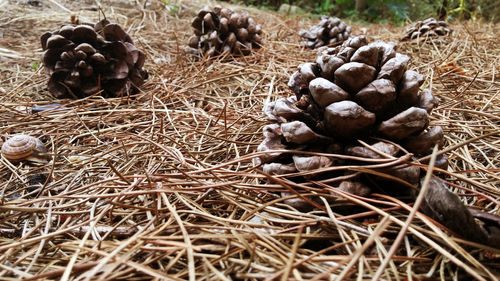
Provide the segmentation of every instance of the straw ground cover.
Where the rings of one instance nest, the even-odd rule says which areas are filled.
[[[179,1],[166,6],[161,1],[99,1],[106,16],[124,27],[147,56],[146,67],[151,77],[136,96],[103,100],[98,96],[76,101],[62,100],[63,108],[30,115],[18,107],[56,103],[46,89],[47,78],[39,67],[41,52],[39,35],[69,21],[73,13],[81,21],[97,21],[99,14],[95,1],[50,1],[0,1],[0,82],[1,99],[0,121],[2,138],[17,133],[27,133],[41,138],[48,146],[53,161],[45,165],[13,164],[2,158],[0,171],[2,199],[0,207],[0,279],[5,280],[20,279],[105,280],[116,279],[139,280],[352,280],[356,279],[417,280],[492,280],[499,277],[500,250],[462,240],[423,215],[412,211],[413,204],[385,195],[362,198],[340,193],[328,186],[323,189],[312,188],[322,183],[297,185],[285,178],[264,176],[252,163],[266,121],[261,111],[264,102],[291,94],[285,84],[299,63],[314,60],[316,52],[300,48],[296,31],[315,22],[247,8],[254,20],[263,25],[265,46],[255,54],[230,61],[208,60],[197,61],[185,56],[181,50],[191,33],[190,21],[205,2]],[[411,67],[426,76],[426,85],[442,100],[431,121],[445,130],[446,143],[442,150],[449,154],[450,166],[447,171],[435,171],[448,181],[465,204],[478,211],[499,215],[500,118],[498,25],[465,22],[452,24],[454,36],[443,41],[403,42],[398,50],[412,56]],[[398,40],[404,28],[353,25],[353,34],[366,34],[371,39]],[[277,194],[294,190],[312,200],[315,206],[311,212],[301,212],[285,204]],[[37,185],[30,185],[39,174],[46,175]],[[401,230],[407,234],[397,239]],[[42,3],[40,8],[29,3]]]

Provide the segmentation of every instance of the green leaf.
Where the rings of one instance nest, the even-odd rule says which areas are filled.
[[[180,8],[180,6],[174,3],[172,3],[166,0],[162,0],[162,1],[165,5],[166,10],[172,15],[173,15],[177,14]]]
[[[39,67],[40,67],[40,63],[38,62],[32,62],[31,64],[31,68],[32,67],[34,71],[38,71]]]

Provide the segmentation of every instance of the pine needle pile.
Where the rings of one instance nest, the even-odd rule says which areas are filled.
[[[259,51],[229,62],[216,59],[195,60],[185,56],[183,48],[191,35],[191,19],[207,2],[182,1],[173,6],[162,2],[100,1],[107,19],[118,24],[133,38],[136,47],[144,51],[149,78],[135,95],[110,98],[95,95],[76,100],[54,98],[47,88],[47,78],[40,66],[42,55],[39,38],[44,32],[67,22],[74,11],[82,22],[97,22],[101,19],[94,2],[40,1],[41,6],[32,6],[25,1],[0,2],[0,32],[5,42],[0,49],[1,142],[19,132],[37,137],[47,146],[49,163],[11,162],[1,157],[0,254],[0,279],[23,280],[57,279],[64,280],[354,280],[358,277],[377,280],[421,280],[430,276],[436,280],[493,280],[498,273],[500,249],[466,240],[414,209],[416,203],[382,193],[360,196],[314,188],[309,182],[297,183],[286,177],[264,174],[253,162],[265,152],[256,152],[262,137],[262,128],[269,123],[262,112],[264,104],[292,95],[286,83],[298,64],[315,60],[316,51],[302,48],[296,34],[300,27],[313,25],[313,21],[286,17],[271,12],[226,5],[232,9],[245,9],[254,20],[261,19],[264,45]],[[446,47],[409,40],[399,44],[398,51],[413,57],[408,67],[428,78],[422,87],[431,89],[440,102],[431,115],[430,123],[443,129],[445,138],[443,147],[430,156],[448,154],[448,169],[435,169],[433,173],[443,178],[480,223],[494,231],[499,223],[493,215],[499,213],[500,160],[498,55],[500,51],[497,43],[498,25],[465,22],[453,25],[454,36]],[[368,26],[365,35],[373,40],[390,41],[401,37],[404,28]],[[304,197],[310,206],[309,210],[300,210],[284,201]],[[424,161],[411,163],[429,171]],[[352,34],[361,34],[360,27],[352,26]]]

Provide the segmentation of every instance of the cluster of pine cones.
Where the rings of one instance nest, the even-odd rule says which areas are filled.
[[[387,178],[367,173],[340,172],[336,169],[328,169],[337,166],[361,166],[384,160],[407,156],[409,160],[430,155],[433,147],[442,145],[444,136],[441,126],[429,126],[431,112],[437,105],[437,101],[430,89],[420,89],[424,82],[424,76],[408,69],[409,57],[396,51],[395,44],[381,41],[369,42],[365,36],[351,37],[351,28],[338,18],[323,16],[318,23],[307,30],[302,30],[298,33],[303,39],[302,45],[312,49],[328,45],[336,47],[322,49],[315,62],[301,64],[289,79],[288,86],[295,92],[293,96],[281,98],[265,105],[263,110],[272,124],[266,125],[263,130],[264,139],[257,149],[261,154],[258,160],[266,174],[294,174],[294,181],[307,181],[313,179],[344,177],[337,187],[342,190],[363,196],[369,195],[373,184],[383,186]],[[99,93],[106,98],[127,95],[143,84],[148,75],[143,68],[146,55],[134,45],[132,38],[118,25],[105,19],[93,24],[67,24],[54,31],[42,34],[43,62],[49,76],[48,89],[57,98],[81,98]],[[262,47],[262,28],[245,12],[238,12],[216,6],[212,10],[207,7],[198,12],[191,25],[194,31],[185,49],[186,53],[207,57],[230,54],[237,55],[248,55],[254,50]],[[429,19],[417,22],[408,30],[402,41],[428,36],[439,36],[452,34],[446,22]],[[377,169],[382,174],[387,174],[413,186],[419,186],[422,177],[420,166],[403,164]],[[446,155],[439,155],[435,166],[445,169],[447,165]],[[424,210],[430,206],[423,203]],[[459,232],[461,227],[451,229]],[[462,233],[466,238],[473,236]],[[470,213],[460,211],[470,217]],[[429,215],[434,216],[431,209]]]

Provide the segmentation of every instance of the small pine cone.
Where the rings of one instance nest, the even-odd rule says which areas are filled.
[[[345,23],[338,18],[334,17],[322,16],[320,22],[312,27],[308,30],[303,29],[299,31],[299,35],[303,38],[302,45],[312,49],[318,48],[322,46],[340,43],[349,38],[351,31],[351,27],[346,25]]]
[[[199,11],[197,16],[193,19],[192,24],[194,31],[194,35],[189,38],[188,44],[185,48],[185,52],[190,54],[210,57],[225,54],[247,55],[251,53],[253,49],[260,48],[262,44],[261,35],[262,33],[261,26],[254,21],[246,12],[236,12],[226,8],[222,8],[216,5],[212,11],[207,6]]]
[[[398,145],[418,156],[428,155],[436,143],[441,146],[443,142],[443,131],[440,126],[429,127],[429,114],[438,103],[429,89],[419,90],[424,81],[424,76],[407,68],[409,57],[395,51],[395,44],[379,41],[368,43],[365,36],[350,37],[340,46],[323,50],[317,58],[316,63],[305,63],[291,76],[288,85],[296,95],[279,99],[264,106],[264,113],[274,124],[265,127],[264,140],[257,150],[261,152],[270,150],[281,149],[342,154],[362,158],[355,161],[303,154],[269,153],[259,159],[270,172],[277,174],[289,173],[293,170],[303,172],[338,165],[358,165],[362,159],[379,159],[389,157],[396,157],[402,153]],[[381,171],[416,185],[419,183],[420,171],[419,167],[392,167]],[[362,140],[371,147],[360,146],[355,140]],[[363,195],[367,194],[364,186]],[[380,141],[386,139],[391,141]]]
[[[439,21],[434,18],[429,18],[423,21],[418,21],[412,26],[407,29],[404,36],[401,40],[403,41],[408,40],[412,40],[420,38],[433,37],[450,35],[453,31],[448,27],[448,23],[444,21]]]
[[[146,71],[142,69],[145,61],[145,54],[134,46],[132,39],[119,25],[104,19],[95,24],[65,25],[53,32],[47,32],[41,36],[42,47],[44,51],[43,58],[44,66],[50,77],[48,84],[49,91],[57,98],[82,98],[103,90],[102,95],[106,97],[114,97],[123,95],[143,84],[148,75]]]

